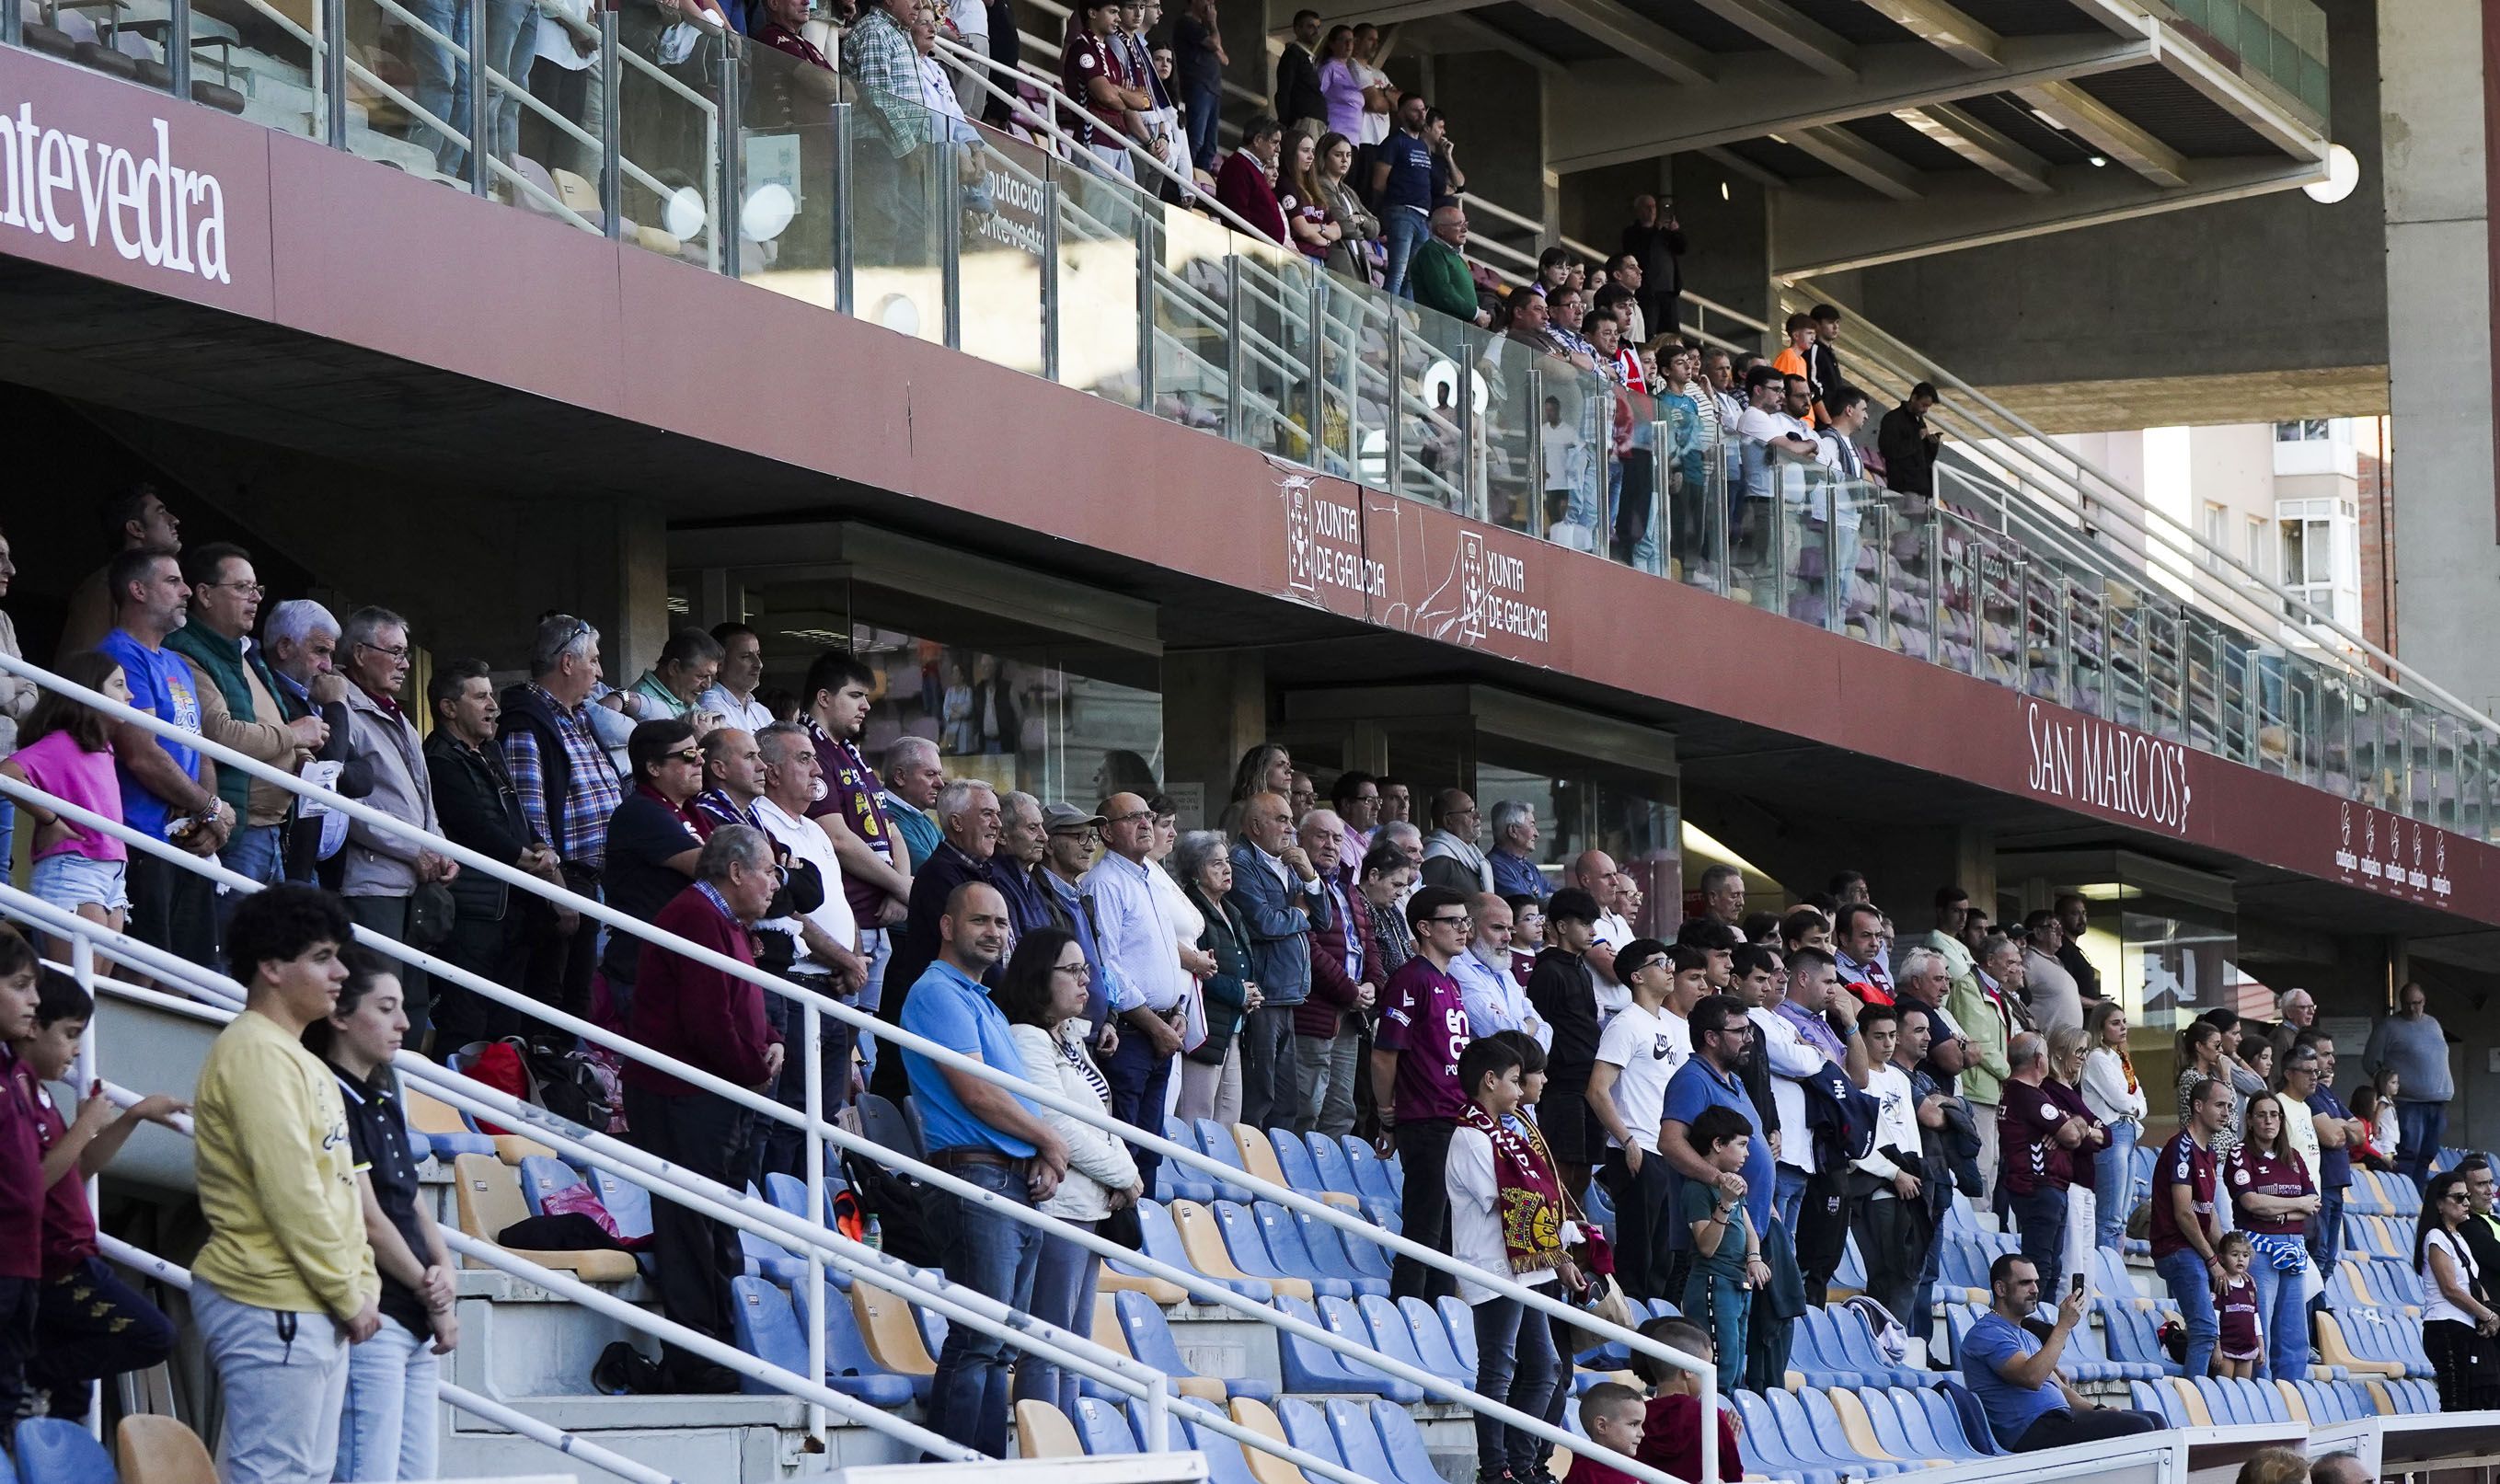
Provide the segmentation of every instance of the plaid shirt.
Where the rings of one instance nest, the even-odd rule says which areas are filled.
[[[840,57],[842,70],[858,83],[893,152],[898,156],[935,139],[935,116],[923,104],[919,52],[910,35],[881,5],[867,10],[847,34]]]
[[[624,795],[610,759],[593,736],[584,707],[568,709],[541,687],[535,686],[557,718],[571,775],[569,792],[559,807],[560,822],[551,828],[545,796],[545,777],[535,732],[516,727],[502,741],[505,756],[527,819],[540,838],[553,841],[561,859],[596,870],[603,868],[608,821]]]

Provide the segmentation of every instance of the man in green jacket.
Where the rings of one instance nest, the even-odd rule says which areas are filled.
[[[1475,283],[1462,252],[1467,238],[1467,224],[1464,209],[1452,202],[1434,208],[1430,218],[1431,239],[1418,248],[1408,271],[1417,303],[1460,320],[1481,326],[1489,323],[1490,313],[1479,308]]]
[[[247,551],[229,543],[194,547],[182,554],[183,576],[191,590],[187,623],[166,638],[166,646],[182,654],[199,674],[203,736],[273,766],[294,773],[325,742],[329,729],[318,716],[299,713],[285,704],[286,691],[274,679],[264,656],[248,638],[264,595]],[[217,854],[224,867],[265,884],[283,875],[282,835],[294,802],[289,794],[236,768],[220,768],[217,774],[218,794],[233,809],[238,825]],[[221,927],[243,896],[230,892],[217,897],[216,917]]]
[[[2023,951],[2002,935],[1992,935],[1981,944],[1974,973],[1955,980],[1948,995],[1947,1011],[1969,1044],[1966,1068],[1959,1079],[1959,1093],[1969,1105],[1981,1142],[1979,1157],[1984,1201],[1993,1192],[1999,1167],[1997,1129],[2003,1085],[2012,1072],[2006,1053],[2014,1034],[2032,1028],[2029,1010],[2021,997],[2023,981]]]

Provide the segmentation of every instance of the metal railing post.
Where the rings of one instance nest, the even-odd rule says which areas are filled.
[[[1059,323],[1061,260],[1058,238],[1061,204],[1060,188],[1057,180],[1046,173],[1041,182],[1042,223],[1039,271],[1041,359],[1042,378],[1055,383],[1059,379],[1060,359]],[[1148,290],[1140,285],[1141,305]]]
[[[1225,438],[1238,444],[1243,437],[1243,379],[1242,260],[1235,251],[1226,258],[1225,315],[1226,344],[1225,356]]]
[[[716,207],[710,219],[719,272],[734,279],[740,276],[741,211],[743,196],[743,102],[741,39],[724,32],[717,40],[720,59],[718,65]]]
[[[1525,374],[1526,401],[1523,411],[1530,432],[1525,447],[1529,467],[1526,472],[1525,498],[1528,508],[1524,526],[1538,540],[1548,539],[1550,523],[1544,477],[1547,430],[1542,414],[1544,399],[1544,371],[1531,362]]]
[[[491,153],[489,120],[495,111],[483,61],[485,27],[485,0],[461,0],[459,43],[465,54],[468,107],[461,122],[470,139],[465,174],[473,193],[483,197],[491,193],[492,172],[487,163]]]
[[[16,5],[0,6],[0,45],[17,46],[22,44],[22,18],[20,9]]]
[[[347,142],[347,51],[345,42],[345,0],[321,0],[316,15],[315,42],[320,51],[315,60],[315,75],[318,79],[324,137],[330,148],[344,149]]]
[[[1323,381],[1327,329],[1330,322],[1329,282],[1326,271],[1305,271],[1302,276],[1306,291],[1300,296],[1305,319],[1302,408],[1313,468],[1326,470],[1326,393]]]
[[[838,313],[855,314],[856,230],[853,188],[857,134],[855,107],[847,102],[835,104],[832,111],[835,152],[832,205],[836,300]]]
[[[821,1013],[812,1004],[802,1007],[805,1100],[810,1126],[803,1140],[807,1221],[832,1228],[826,1203],[824,1142],[812,1132],[815,1125],[829,1121],[824,1106]],[[811,1246],[807,1251],[808,1319],[807,1342],[808,1374],[821,1377],[826,1373],[826,1304],[825,1263],[823,1253]],[[822,1405],[811,1402],[808,1412],[808,1433],[820,1445],[829,1438],[828,1415]]]
[[[1848,588],[1847,579],[1842,572],[1839,534],[1842,492],[1837,480],[1826,483],[1826,510],[1822,538],[1825,556],[1824,599],[1825,607],[1824,625],[1827,632],[1838,634],[1844,630],[1844,611]]]
[[[1403,424],[1402,386],[1404,316],[1394,305],[1388,317],[1386,394],[1384,398],[1386,416],[1386,486],[1393,496],[1403,495]]]
[[[1154,410],[1158,386],[1157,331],[1158,299],[1156,278],[1161,259],[1160,226],[1152,213],[1138,212],[1135,216],[1135,242],[1138,259],[1136,352],[1140,409],[1150,412]],[[1050,271],[1056,276],[1058,268],[1054,240]]]
[[[605,94],[600,117],[601,185],[605,235],[611,240],[621,239],[624,218],[621,137],[622,86],[624,72],[619,47],[617,11],[605,3],[597,9],[601,35],[600,84]]]
[[[191,95],[191,0],[169,0],[165,50],[165,61],[168,71],[168,90],[176,97],[189,99]],[[5,7],[14,16],[17,7],[13,4]]]
[[[70,1086],[81,1097],[101,1078],[100,1017],[90,1013],[71,1068]],[[82,934],[72,940],[70,963],[73,978],[87,996],[90,1007],[97,1004],[93,940]],[[82,1420],[91,1436],[102,1438],[102,1387],[89,1390],[87,1411]],[[100,1210],[100,1174],[89,1174],[82,1183],[90,1212]]]
[[[928,147],[934,162],[926,177],[931,182],[930,208],[938,218],[938,242],[941,300],[941,331],[944,345],[951,349],[961,349],[963,335],[963,215],[960,187],[952,151],[958,147],[950,141],[934,141]]]

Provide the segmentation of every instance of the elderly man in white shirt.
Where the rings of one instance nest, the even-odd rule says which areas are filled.
[[[1498,894],[1483,893],[1470,899],[1469,907],[1475,930],[1469,950],[1452,961],[1448,972],[1459,983],[1471,1036],[1479,1039],[1504,1031],[1525,1031],[1549,1048],[1553,1032],[1530,1005],[1520,981],[1510,972],[1513,912],[1506,901]]]
[[[821,770],[812,741],[801,726],[785,723],[764,726],[754,740],[764,764],[765,792],[751,804],[755,819],[793,864],[812,865],[822,883],[822,901],[808,912],[759,921],[756,932],[781,934],[793,940],[788,979],[830,998],[851,1001],[867,981],[868,964],[858,951],[858,926],[843,891],[841,869],[825,827],[806,814],[820,782]],[[851,1093],[854,1029],[831,1016],[819,1016],[823,1105],[827,1116],[846,1103]],[[760,1120],[755,1136],[767,1172],[798,1173],[803,1167],[804,1135],[777,1121]],[[802,1007],[779,995],[767,995],[768,1015],[793,1046],[803,1040],[806,1022]],[[803,1056],[786,1057],[774,1095],[787,1105],[805,1106],[806,1064]]]
[[[1182,1044],[1181,1028],[1193,983],[1177,950],[1177,933],[1163,893],[1157,890],[1149,874],[1160,869],[1151,862],[1159,842],[1155,814],[1147,799],[1124,792],[1104,801],[1102,835],[1106,854],[1084,874],[1079,889],[1093,903],[1098,949],[1104,961],[1134,987],[1143,1003],[1125,1011],[1116,1048],[1104,1070],[1112,1090],[1112,1111],[1118,1119],[1151,1129],[1161,1129],[1173,1064]],[[1140,1149],[1137,1157],[1150,1189],[1160,1157]]]

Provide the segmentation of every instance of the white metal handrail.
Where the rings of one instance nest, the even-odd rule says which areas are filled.
[[[676,1478],[593,1442],[578,1435],[554,1427],[451,1382],[438,1380],[437,1395],[445,1403],[561,1453],[640,1484],[685,1484]],[[96,1235],[101,1252],[110,1260],[188,1293],[194,1281],[188,1269],[106,1233]],[[127,1091],[108,1085],[107,1091],[123,1106],[131,1105],[119,1096]]]
[[[1169,1436],[1162,1414],[1179,1404],[1197,1425],[1272,1454],[1338,1484],[1375,1484],[1329,1461],[1247,1429],[1228,1415],[1166,1396],[1168,1376],[1083,1338],[1035,1322],[1000,1303],[854,1242],[828,1229],[698,1176],[634,1147],[461,1075],[405,1050],[394,1064],[398,1071],[460,1111],[517,1128],[623,1179],[779,1244],[807,1247],[811,1265],[825,1252],[856,1281],[908,1296],[955,1323],[965,1323],[1146,1402],[1150,1451],[1162,1451]],[[198,992],[204,1000],[184,1001],[81,972],[86,987],[220,1024],[234,1015],[241,987],[230,978],[194,970],[178,958],[2,886],[0,905],[76,940],[82,958],[89,949],[149,974],[163,974]],[[1193,1289],[1212,1289],[1212,1282],[1094,1237],[1088,1248]],[[938,1171],[836,1129],[843,1143],[903,1171],[928,1178]],[[538,1283],[540,1275],[495,1260],[501,1250],[445,1230],[450,1246]],[[1426,1377],[1365,1348],[1341,1342],[1335,1347],[1358,1360],[1407,1370],[1402,1379]],[[731,1368],[774,1385],[785,1372],[757,1360]],[[621,1302],[592,1289],[585,1305],[617,1317]],[[931,1181],[996,1204],[998,1199],[948,1175]],[[1334,1337],[1289,1316],[1277,1315],[1281,1327]],[[819,1282],[811,1300],[811,1324],[819,1324],[824,1297]],[[689,1070],[656,1054],[653,1062],[679,1075]],[[398,947],[360,929],[358,940]],[[548,1286],[578,1298],[578,1283]],[[425,956],[403,950],[397,955],[413,964]],[[821,1371],[823,1359],[811,1353],[810,1365]]]
[[[1864,320],[1855,310],[1806,280],[1796,286],[1840,309],[1861,326],[1931,373],[1922,379],[1939,380],[1969,399],[2014,432],[1996,431],[1992,436],[2008,443],[2030,439],[2026,451],[2045,465],[2044,451],[2053,449],[2076,470],[2065,480],[2080,490],[2088,478],[2114,498],[2101,503],[2150,541],[2155,540],[2153,523],[2165,528],[2159,540],[2205,560],[2189,562],[2189,568],[2226,567],[2283,603],[2282,614],[2299,613],[2303,628],[2325,630],[2383,665],[2421,692],[2489,733],[2500,734],[2500,722],[2461,701],[2386,650],[2252,569],[2226,549],[2207,544],[2201,532],[2146,500],[2142,493],[2094,462],[2060,445],[2035,426],[1895,337]],[[2338,646],[2320,644],[2321,650],[2332,653]]]
[[[312,798],[369,826],[715,970],[872,1033],[886,1045],[910,1050],[944,1068],[959,1070],[1193,1169],[1358,1236],[1433,1270],[1450,1273],[1699,1376],[1705,1404],[1715,1405],[1716,1367],[1632,1332],[1599,1321],[1531,1286],[1462,1264],[1448,1254],[1377,1227],[1299,1191],[1267,1182],[1156,1132],[1138,1128],[949,1047],[523,873],[353,800],[348,800],[11,656],[0,653],[0,670],[12,673],[303,797]],[[518,995],[439,959],[359,928],[358,940],[487,997],[557,1025],[842,1147],[857,1147],[977,1204],[991,1193],[853,1137],[839,1128]],[[1010,1201],[992,1206],[1001,1213],[1161,1276],[1226,1307],[1340,1353],[1560,1445],[1590,1451],[1585,1440],[1303,1321],[1259,1304],[1198,1275],[1112,1246],[1094,1234]],[[32,797],[90,828],[107,827],[140,848],[198,874],[258,889],[232,872],[2,777],[0,792]],[[1608,1459],[1650,1484],[1662,1484],[1664,1476],[1629,1458]],[[811,1181],[810,1200],[822,1201]]]

